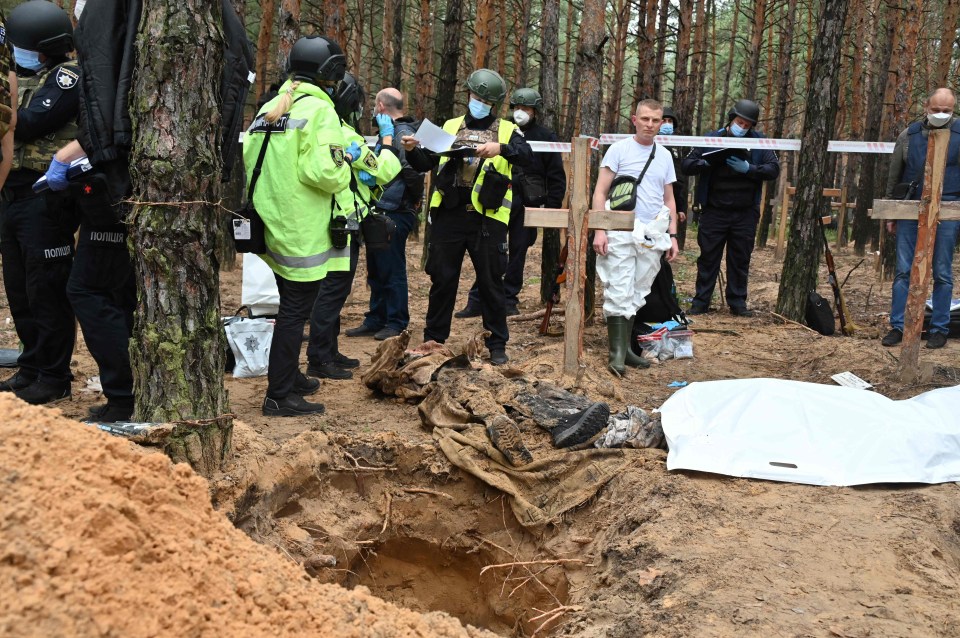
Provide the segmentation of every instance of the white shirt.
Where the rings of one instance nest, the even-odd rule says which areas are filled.
[[[664,205],[664,192],[676,179],[672,156],[667,148],[654,144],[646,146],[637,142],[635,136],[621,140],[610,146],[603,158],[600,166],[608,168],[618,175],[627,175],[638,179],[654,147],[656,151],[648,169],[637,188],[637,197],[634,211],[638,222],[648,223],[654,219]]]

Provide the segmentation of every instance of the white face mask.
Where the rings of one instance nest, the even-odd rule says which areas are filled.
[[[530,119],[530,115],[521,109],[518,109],[513,112],[513,117],[516,124],[523,126],[529,123]]]
[[[929,113],[927,116],[927,120],[930,126],[936,128],[942,127],[949,121],[952,116],[952,113]]]

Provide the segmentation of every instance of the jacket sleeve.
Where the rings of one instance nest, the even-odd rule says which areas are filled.
[[[75,84],[65,89],[60,87],[56,78],[60,72],[55,71],[48,75],[43,85],[38,88],[28,107],[19,109],[17,115],[17,124],[14,134],[15,140],[29,142],[57,131],[77,119],[79,106],[79,92]]]
[[[419,146],[406,153],[406,158],[410,165],[416,170],[422,173],[433,170],[439,164],[439,156],[429,154],[426,150]]]
[[[505,144],[501,144],[501,156],[513,165],[523,168],[529,166],[533,160],[533,153],[531,148],[523,136],[519,131],[514,131],[511,136],[509,143]]]
[[[403,135],[414,135],[417,129],[410,124],[405,122],[397,125],[396,131],[391,148],[397,155],[400,161],[401,166],[400,177],[405,184],[408,193],[414,193],[418,192],[421,194],[412,198],[418,201],[422,195],[424,179],[422,173],[414,168],[407,159],[407,153],[398,139]]]
[[[547,194],[545,204],[547,208],[558,208],[562,205],[564,197],[566,193],[567,181],[562,159],[561,153],[543,153],[540,155],[545,170]],[[550,133],[548,141],[559,142],[559,139],[555,133]]]
[[[677,179],[673,184],[673,189],[676,205],[677,212],[687,212],[688,186],[688,177],[680,169],[680,160],[675,160],[675,171]]]
[[[345,149],[347,145],[339,120],[331,106],[325,106],[314,111],[311,119],[315,119],[316,123],[303,137],[297,163],[298,178],[303,183],[329,193],[336,193],[350,186],[351,168],[345,157]]]
[[[373,150],[366,146],[362,146],[361,157],[357,160],[352,167],[354,171],[363,170],[376,177],[377,184],[382,186],[390,182],[400,173],[401,165],[398,157],[389,149],[382,149],[378,156]]]
[[[760,163],[751,165],[750,169],[746,176],[762,181],[774,180],[779,176],[780,168],[779,159],[774,151],[764,148],[761,152],[761,159]]]
[[[894,188],[901,180],[905,166],[907,149],[907,130],[905,129],[897,137],[888,172],[885,195],[887,199],[892,198]]]
[[[693,149],[681,162],[681,172],[685,175],[699,175],[706,172],[709,172],[710,166],[708,162],[702,159],[704,149],[698,147]]]

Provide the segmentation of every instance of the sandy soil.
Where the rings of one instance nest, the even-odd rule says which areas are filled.
[[[665,470],[663,452],[632,450],[630,470],[613,480],[598,497],[557,524],[531,532],[513,520],[501,494],[460,473],[439,453],[412,405],[372,395],[358,380],[325,383],[317,397],[327,405],[326,416],[302,419],[266,419],[259,414],[266,379],[236,380],[226,375],[232,408],[243,422],[235,432],[237,459],[209,486],[216,506],[253,539],[277,548],[321,582],[368,586],[377,596],[420,611],[441,610],[504,635],[530,635],[538,629],[573,636],[773,636],[953,636],[960,617],[957,589],[960,584],[960,492],[957,485],[830,488],[790,485]],[[894,375],[899,350],[882,348],[891,284],[878,282],[871,257],[851,274],[844,291],[859,331],[855,337],[825,337],[773,317],[779,270],[771,248],[755,252],[750,305],[762,312],[749,321],[721,311],[697,319],[694,360],[671,361],[615,380],[605,370],[605,328],[600,320],[588,324],[585,342],[588,367],[582,389],[618,409],[627,404],[654,409],[673,393],[668,382],[770,376],[830,384],[830,375],[849,369],[892,398],[906,398],[932,388],[960,383],[959,341],[939,351],[921,350],[921,361],[933,365],[933,377],[921,385],[900,385]],[[510,358],[531,377],[558,380],[561,364],[561,340],[536,334],[536,322],[511,323]],[[81,417],[99,398],[80,390],[97,369],[80,342],[74,363],[74,399],[59,406],[67,417]],[[421,339],[429,281],[419,268],[420,244],[410,246],[412,344]],[[353,294],[343,314],[344,328],[359,324],[368,300],[362,263]],[[682,298],[692,294],[696,254],[692,237],[675,270]],[[533,249],[520,309],[537,310],[539,250]],[[224,272],[222,291],[225,315],[239,307],[240,272]],[[341,339],[341,351],[367,362],[377,344],[371,339]],[[0,347],[16,345],[4,302],[0,297]],[[475,334],[481,320],[454,320],[454,342]],[[849,250],[836,254],[841,278],[860,261]],[[549,445],[545,433],[523,432],[534,453]],[[545,560],[558,562],[479,571],[486,565]],[[472,274],[467,265],[462,278],[462,299]],[[334,567],[313,559],[332,555]]]

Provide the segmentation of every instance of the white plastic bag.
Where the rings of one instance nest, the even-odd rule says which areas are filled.
[[[264,261],[254,254],[244,253],[243,258],[243,265],[241,299],[241,304],[247,306],[252,316],[276,315],[279,307],[279,294],[274,274],[270,267]]]
[[[265,319],[240,319],[227,323],[224,327],[228,343],[234,355],[236,362],[233,372],[234,378],[246,378],[266,375],[268,370],[269,357],[274,327],[274,321]]]

